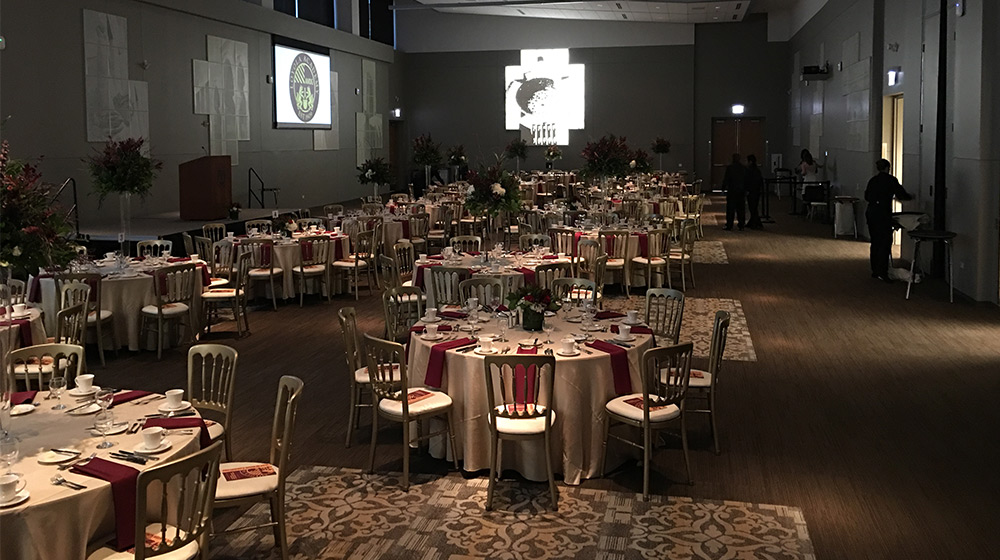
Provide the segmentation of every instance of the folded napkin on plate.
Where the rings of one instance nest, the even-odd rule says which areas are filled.
[[[113,396],[112,406],[124,403],[144,397],[153,394],[151,391],[133,390],[120,393]]]
[[[617,395],[622,395],[632,393],[629,364],[626,350],[619,346],[600,340],[595,340],[585,344],[590,347],[608,353],[611,359],[612,371],[615,389]]]
[[[24,391],[22,392],[15,392],[11,394],[10,399],[10,405],[14,406],[22,404],[31,404],[36,395],[37,395],[38,391]]]
[[[602,319],[618,318],[627,316],[623,313],[612,311],[600,311],[595,314],[595,319],[601,320]]]
[[[172,263],[187,262],[191,261],[191,257],[171,257],[167,259],[167,263]]]
[[[544,260],[549,260],[558,259],[558,255],[545,255],[541,258]]]
[[[455,340],[436,344],[432,346],[425,377],[425,384],[431,387],[437,388],[441,388],[443,373],[444,360],[446,351],[455,348],[466,346],[476,342],[476,338],[466,337]]]
[[[630,332],[633,334],[653,334],[653,331],[649,327],[641,326],[631,326]],[[610,331],[614,333],[619,333],[619,325],[611,325]]]
[[[200,437],[200,447],[203,449],[211,445],[211,438],[204,420],[198,416],[194,418],[150,418],[146,420],[144,426],[145,428],[154,427],[161,427],[167,429],[196,428],[201,428]]]
[[[115,548],[119,550],[125,550],[134,546],[135,531],[137,478],[139,471],[135,468],[99,458],[94,458],[85,464],[72,467],[70,471],[74,473],[89,476],[110,482],[112,487],[116,528]]]
[[[450,318],[463,319],[468,317],[467,313],[460,311],[440,311],[437,315]]]
[[[524,267],[520,267],[514,269],[514,270],[523,274],[524,276],[524,283],[527,285],[532,285],[536,283],[536,276],[535,271],[529,268]]]
[[[519,347],[516,352],[518,354],[524,354],[537,355],[538,347]]]
[[[425,328],[423,325],[418,325],[410,328],[410,332],[420,333],[424,332]],[[452,330],[452,327],[449,325],[441,325],[437,327],[439,332],[447,332]]]

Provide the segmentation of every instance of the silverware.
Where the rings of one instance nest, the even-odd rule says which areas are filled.
[[[67,470],[75,466],[80,466],[84,465],[94,458],[96,457],[97,453],[95,452],[87,457],[68,463],[58,466],[58,471]]]
[[[83,404],[67,410],[64,412],[69,413],[91,406],[90,405],[94,404],[94,401],[90,401]]]
[[[145,397],[132,402],[131,405],[141,405],[148,404],[157,400],[164,399],[166,398],[165,395],[157,395],[150,397]]]
[[[147,453],[142,453],[131,451],[123,450],[119,450],[115,453],[134,456],[148,460],[153,461],[159,460],[159,457],[154,456]]]
[[[76,456],[81,454],[81,451],[75,450],[56,448],[50,448],[49,451],[57,453],[71,455]]]
[[[588,354],[588,355],[592,355],[594,353],[585,346],[587,345],[579,345],[578,347],[584,352]]]
[[[112,452],[108,455],[112,458],[118,460],[131,462],[142,465],[145,465],[147,461],[146,458],[141,457],[133,455],[129,455],[124,453],[118,452]]]
[[[52,484],[65,486],[75,490],[80,490],[88,488],[81,484],[69,481],[57,474],[50,479]]]
[[[611,339],[605,339],[605,342],[611,343],[619,346],[625,348],[631,348],[634,346],[633,345],[621,342]]]

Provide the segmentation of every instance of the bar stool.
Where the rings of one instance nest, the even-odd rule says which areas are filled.
[[[857,239],[858,233],[856,211],[856,204],[860,199],[856,197],[848,196],[837,196],[833,198],[835,203],[834,216],[834,237],[837,238],[843,230],[845,236],[848,228],[841,229],[841,220],[845,221],[850,220],[850,225],[853,229],[854,238]]]
[[[948,270],[948,278],[950,302],[954,302],[953,295],[953,277],[952,254],[952,240],[958,235],[954,232],[941,230],[918,230],[909,231],[908,234],[914,243],[913,256],[911,261],[910,274],[907,284],[907,288],[906,299],[909,299],[914,276],[915,264],[918,258],[920,241],[943,242],[945,247],[945,252]]]

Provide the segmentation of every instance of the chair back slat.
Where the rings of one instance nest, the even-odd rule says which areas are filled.
[[[563,277],[553,280],[552,285],[552,289],[554,296],[566,303],[573,305],[582,305],[588,301],[595,305],[598,303],[597,297],[598,289],[597,285],[593,280],[582,278]]]
[[[469,277],[469,273],[468,269],[457,267],[434,266],[427,269],[430,270],[433,291],[435,298],[435,302],[438,306],[447,305],[460,305],[465,302],[461,298],[459,286],[460,282]]]
[[[469,298],[474,297],[483,305],[489,305],[495,307],[504,301],[506,294],[504,284],[501,278],[488,276],[486,277],[476,277],[464,280],[459,283],[459,298],[462,302],[466,302]]]
[[[189,304],[193,298],[197,268],[196,264],[186,263],[160,268],[154,272],[154,291],[160,308],[164,304],[181,302]]]
[[[56,343],[77,345],[78,344],[83,344],[88,312],[88,304],[85,299],[83,302],[63,308],[57,314],[56,320],[57,326],[57,332],[55,338]]]
[[[712,375],[712,380],[713,384],[717,384],[719,373],[721,372],[723,357],[728,336],[728,330],[731,320],[730,313],[720,310],[715,313],[713,332],[710,345],[709,358],[709,371]]]
[[[463,252],[467,253],[472,251],[479,252],[481,249],[482,237],[475,235],[461,235],[450,238],[450,246],[457,252]]]
[[[271,234],[272,232],[273,225],[271,220],[263,219],[256,220],[249,220],[245,222],[244,227],[247,234],[250,234],[252,229],[257,229],[257,234]]]
[[[203,236],[209,238],[212,243],[219,241],[227,236],[226,228],[225,224],[219,223],[209,223],[202,226]]]
[[[383,292],[383,306],[386,330],[389,340],[396,340],[409,337],[409,329],[424,315],[422,300],[423,292],[419,287],[411,286],[399,286]]]
[[[495,429],[497,418],[524,419],[546,417],[547,427],[551,422],[551,407],[555,368],[555,358],[551,356],[517,355],[504,355],[500,356],[486,356],[485,361],[487,396],[491,423]]]
[[[406,390],[408,386],[404,345],[394,342],[380,339],[364,333],[363,350],[374,396],[374,406],[378,407],[378,400],[387,399],[400,402],[402,407],[403,421],[407,421],[409,411]]]
[[[52,377],[66,377],[68,385],[77,375],[84,373],[82,367],[84,356],[84,350],[82,346],[73,344],[47,343],[22,348],[11,351],[8,357],[6,370],[4,374],[7,378],[8,386],[12,388],[17,387],[17,381],[23,381],[26,390],[43,390],[48,380]]]
[[[296,416],[299,399],[304,385],[300,378],[293,376],[285,375],[280,378],[278,388],[272,432],[270,463],[278,467],[279,473],[279,484],[284,485],[284,478],[288,473],[287,466],[292,446],[292,434],[294,430]]]
[[[222,414],[225,420],[223,424],[227,432],[235,385],[235,378],[238,353],[234,348],[219,344],[196,344],[189,349],[187,366],[188,380],[187,394],[192,404],[199,410],[210,410]]]
[[[642,379],[643,401],[647,406],[643,407],[645,423],[649,422],[650,407],[673,405],[683,408],[683,402],[689,385],[691,360],[693,353],[693,343],[689,342],[672,346],[651,348],[644,353],[642,358],[643,370]]]
[[[667,288],[652,288],[647,290],[646,299],[645,320],[662,344],[678,344],[685,302],[684,292]]]
[[[160,257],[169,256],[172,251],[172,241],[168,240],[156,239],[158,240],[145,240],[137,242],[137,253],[139,257]]]

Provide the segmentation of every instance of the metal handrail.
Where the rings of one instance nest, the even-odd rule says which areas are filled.
[[[264,192],[264,181],[255,170],[252,166],[248,170],[248,209],[252,207],[252,203],[253,199],[256,199],[262,209],[265,207],[262,197]],[[252,177],[256,177],[261,186],[261,196],[258,196],[252,189]]]
[[[51,202],[57,200],[68,185],[72,184],[73,203],[69,210],[66,212],[65,216],[68,220],[72,214],[76,238],[80,236],[78,201],[76,180],[72,177],[67,177],[56,192],[51,198]]]

